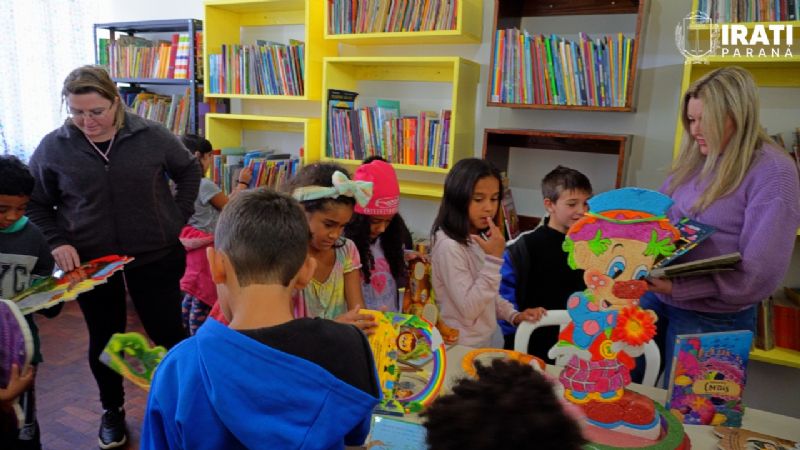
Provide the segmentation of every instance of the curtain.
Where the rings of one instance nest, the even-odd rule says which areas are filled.
[[[91,19],[97,0],[0,0],[0,28],[5,36],[0,41],[0,154],[13,154],[27,161],[42,137],[63,123],[66,117],[66,111],[60,96],[63,80],[71,70],[82,65],[94,63],[93,34]]]

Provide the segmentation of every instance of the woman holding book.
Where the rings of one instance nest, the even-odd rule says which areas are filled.
[[[692,84],[682,98],[681,113],[684,134],[679,155],[660,191],[671,196],[674,202],[668,217],[673,224],[685,216],[717,229],[709,238],[678,261],[687,262],[739,251],[743,259],[731,271],[669,279],[649,278],[650,292],[641,298],[642,307],[655,310],[659,318],[660,348],[666,361],[665,370],[668,378],[675,336],[681,334],[755,329],[756,305],[773,293],[783,278],[789,264],[800,219],[800,185],[796,166],[783,149],[776,146],[760,125],[757,88],[751,73],[739,67],[731,66],[714,70]]]
[[[46,237],[59,268],[68,271],[91,259],[111,254],[131,255],[135,260],[101,286],[81,295],[78,301],[89,331],[89,364],[99,388],[101,402],[104,409],[99,435],[100,447],[105,449],[121,446],[127,440],[123,408],[124,396],[122,377],[97,359],[113,333],[126,331],[126,291],[130,296],[145,329],[155,344],[172,347],[185,336],[181,321],[181,296],[179,281],[185,270],[185,252],[178,238],[179,233],[193,213],[201,175],[200,166],[175,135],[161,125],[126,111],[115,84],[104,69],[98,66],[83,66],[72,71],[65,79],[62,90],[62,101],[67,106],[70,118],[61,126],[44,137],[30,159],[30,169],[36,181],[28,210],[29,216]],[[176,184],[174,196],[168,183],[170,179]]]

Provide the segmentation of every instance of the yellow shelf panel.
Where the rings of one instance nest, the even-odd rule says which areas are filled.
[[[407,170],[417,172],[444,174],[448,173],[449,169],[443,168],[425,166],[404,164],[398,164],[396,163],[392,166],[397,170]],[[336,158],[330,158],[324,155],[320,160],[333,162],[345,166],[357,166],[363,162],[359,160]]]
[[[323,33],[325,0],[206,0],[204,4],[205,17],[204,28],[204,72],[209,75],[208,54],[222,54],[222,45],[243,44],[251,44],[255,42],[241,42],[241,28],[246,27],[305,25],[304,36],[305,49],[304,58],[304,88],[305,96],[264,96],[248,94],[210,94],[208,90],[210,83],[204,84],[205,96],[219,98],[234,98],[260,100],[319,100],[321,91],[322,69],[321,65],[323,57],[337,54],[337,43],[324,40]]]
[[[441,107],[451,110],[448,167],[460,159],[474,155],[474,138],[476,90],[480,74],[480,64],[458,57],[328,57],[323,62],[323,97],[331,89],[343,89],[357,92],[359,81],[374,80],[390,82],[399,81],[411,81],[447,83],[452,92],[450,104]],[[397,169],[417,172],[440,173],[447,173],[448,169],[396,164]],[[323,129],[327,126],[328,105],[323,102],[321,114]],[[326,149],[326,135],[322,132],[320,148]],[[388,95],[387,98],[400,97]],[[431,195],[420,195],[427,197]]]
[[[330,12],[327,6],[325,9],[325,20],[324,39],[354,45],[399,45],[420,44],[424,45],[435,44],[480,43],[482,38],[483,14],[483,0],[460,0],[458,4],[456,15],[456,28],[451,30],[414,31],[337,34],[330,33],[328,27],[329,22],[328,17]]]
[[[776,347],[768,351],[757,349],[752,350],[749,357],[753,360],[796,368],[800,368],[800,352],[783,348]]]
[[[320,130],[319,119],[311,118],[248,115],[244,114],[232,114],[210,113],[206,115],[206,134],[209,141],[216,147],[242,146],[243,133],[247,131],[259,131],[303,134],[303,164],[318,159],[319,155],[319,134]]]
[[[399,181],[401,195],[430,199],[440,199],[443,195],[443,184],[403,181]]]

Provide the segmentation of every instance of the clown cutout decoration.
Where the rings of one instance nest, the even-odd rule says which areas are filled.
[[[573,293],[566,302],[571,321],[560,333],[558,343],[548,352],[551,358],[564,358],[568,361],[559,377],[568,400],[582,407],[591,425],[608,430],[623,432],[655,441],[661,433],[661,421],[652,400],[624,389],[631,381],[630,374],[635,358],[644,352],[644,346],[656,333],[656,317],[653,311],[641,309],[638,305],[639,299],[647,290],[645,278],[656,261],[674,252],[679,233],[665,216],[672,202],[669,197],[654,191],[635,188],[625,188],[600,194],[589,200],[589,212],[569,229],[563,247],[569,255],[568,260],[572,269],[584,269],[585,291]]]

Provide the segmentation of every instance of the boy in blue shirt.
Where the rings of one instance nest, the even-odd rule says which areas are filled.
[[[26,165],[14,156],[0,156],[0,298],[10,299],[42,279],[52,275],[54,260],[44,236],[34,224],[29,222],[25,213],[35,182]],[[41,449],[40,432],[36,416],[34,385],[32,380],[29,387],[20,395],[18,400],[24,415],[22,426],[16,433],[16,440],[10,448],[18,449]],[[31,363],[35,373],[35,368],[42,360],[37,329],[31,314],[24,316],[31,331],[34,352]],[[47,317],[53,317],[62,309],[60,304],[39,312]]]
[[[579,171],[562,166],[558,166],[544,177],[541,184],[544,204],[548,216],[544,218],[541,225],[532,231],[521,235],[507,245],[501,270],[500,295],[515,305],[518,310],[541,307],[547,310],[565,310],[568,297],[574,292],[584,290],[583,271],[571,269],[567,262],[568,255],[562,248],[567,230],[588,211],[587,201],[592,195],[592,186],[587,177]],[[551,363],[546,353],[557,341],[559,327],[545,327],[532,333],[527,352]],[[500,325],[504,333],[506,348],[513,349],[515,327],[502,321]]]
[[[307,254],[310,233],[305,215],[297,202],[289,196],[264,189],[242,192],[232,199],[222,211],[215,232],[215,247],[208,251],[211,274],[218,290],[218,302],[231,328],[209,319],[195,335],[173,348],[158,366],[151,387],[141,440],[141,449],[276,449],[281,448],[340,449],[347,445],[361,445],[368,434],[370,417],[379,395],[377,377],[371,351],[366,338],[356,327],[322,319],[292,319],[292,290],[303,288],[314,275],[316,261]]]

